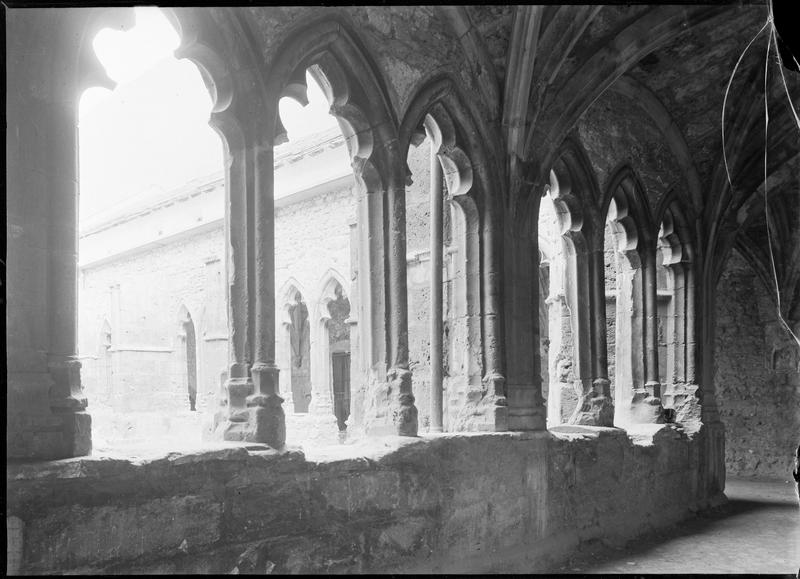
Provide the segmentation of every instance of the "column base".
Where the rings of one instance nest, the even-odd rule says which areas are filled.
[[[228,393],[228,413],[227,420],[219,425],[223,440],[265,443],[276,449],[284,447],[286,433],[284,412],[282,406],[283,399],[277,395],[278,387],[278,368],[264,364],[255,364],[251,370],[252,378],[232,378],[227,381],[226,386]]]
[[[567,424],[609,427],[613,427],[614,419],[614,409],[613,402],[609,396],[604,395],[593,392],[582,396]]]
[[[397,393],[396,400],[393,405],[392,413],[393,421],[396,431],[399,436],[410,436],[414,437],[418,435],[418,411],[414,403],[415,399],[412,392],[412,373],[408,370],[404,368],[393,368],[386,374],[391,391]]]
[[[91,428],[92,422],[91,415],[87,412],[79,411],[81,412],[68,412],[56,414],[62,421],[62,428],[63,436],[56,449],[56,455],[52,458],[66,458],[91,455],[92,445]]]
[[[507,400],[504,394],[505,379],[502,375],[496,373],[483,377],[483,389],[475,389],[468,392],[466,402],[451,422],[448,429],[452,431],[483,432],[495,432],[508,431],[508,407]]]
[[[389,383],[379,378],[379,372],[371,372],[365,395],[366,407],[364,411],[363,422],[358,429],[366,436],[375,436],[392,435],[396,433],[390,418],[390,408],[392,404],[392,392]]]
[[[280,449],[285,446],[285,417],[281,407],[255,406],[248,409],[248,419],[244,422],[236,422],[228,421],[224,426],[223,439],[227,441],[236,441],[260,443],[268,444],[271,448]]]
[[[717,421],[712,423],[704,423],[701,428],[703,440],[699,461],[701,473],[701,488],[704,492],[707,499],[712,499],[724,492],[726,478],[725,459],[725,428],[722,422]]]
[[[680,423],[701,422],[702,411],[700,401],[698,397],[698,386],[693,384],[687,384],[679,383],[675,384],[666,385],[663,396],[665,408],[670,407],[675,410],[675,422]]]
[[[508,409],[508,431],[533,431],[546,430],[546,410],[540,384],[508,384],[506,389]]]
[[[630,418],[633,423],[664,423],[664,413],[660,398],[654,396],[649,392],[644,390],[634,392],[630,407]]]
[[[50,391],[49,405],[55,422],[60,422],[60,426],[57,430],[58,436],[53,449],[53,456],[47,458],[58,459],[90,455],[92,448],[91,425],[91,415],[85,411],[88,405],[87,399],[83,396],[80,373],[81,365],[80,361],[71,357],[53,360],[49,364],[49,371],[54,383]]]

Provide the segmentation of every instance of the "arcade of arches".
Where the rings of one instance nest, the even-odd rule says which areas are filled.
[[[84,393],[77,347],[78,99],[87,86],[113,86],[91,49],[98,30],[132,26],[132,9],[7,9],[8,472],[7,520],[10,573],[215,572],[532,571],[556,564],[589,541],[619,544],[725,502],[725,475],[787,479],[800,433],[800,349],[790,333],[800,334],[800,150],[792,107],[800,109],[800,75],[765,57],[769,29],[757,38],[725,91],[738,57],[768,18],[765,4],[724,5],[172,8],[164,11],[182,39],[176,54],[197,64],[214,103],[210,121],[225,145],[224,267],[228,360],[216,405],[214,436],[202,450],[145,457],[92,454],[92,399]],[[306,70],[318,81],[340,126],[351,161],[356,222],[346,233],[351,244],[350,279],[332,277],[314,296],[291,282],[276,291],[275,149],[287,140],[277,107],[283,96],[305,103]],[[307,410],[326,416],[333,429],[360,432],[358,444],[335,445],[313,456],[296,447],[286,413]],[[188,405],[200,405],[196,359],[200,334],[197,315],[183,307],[173,322],[187,376]],[[112,347],[113,324],[96,325],[99,377]],[[321,380],[311,378],[321,362],[330,365]],[[764,98],[769,102],[769,132],[764,131]]]

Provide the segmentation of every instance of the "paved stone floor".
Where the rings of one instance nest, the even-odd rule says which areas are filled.
[[[769,482],[740,479],[728,479],[725,491],[729,501],[725,506],[685,521],[673,527],[636,540],[619,549],[610,549],[604,546],[590,547],[567,563],[552,571],[557,573],[654,574],[714,573],[719,574],[751,573],[756,574],[790,574],[794,577],[800,568],[800,510],[794,482]]]

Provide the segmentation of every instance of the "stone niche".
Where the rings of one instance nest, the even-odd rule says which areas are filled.
[[[386,437],[351,449],[352,457],[309,460],[298,450],[275,451],[259,445],[226,445],[194,454],[171,453],[157,458],[133,460],[91,456],[36,464],[9,464],[7,519],[14,534],[14,562],[19,573],[199,573],[532,572],[556,563],[584,541],[597,540],[619,545],[643,531],[673,524],[695,510],[724,499],[723,495],[707,496],[699,465],[707,435],[704,429],[688,432],[675,425],[647,425],[627,432],[612,428],[561,426],[550,432],[450,434],[413,438]]]

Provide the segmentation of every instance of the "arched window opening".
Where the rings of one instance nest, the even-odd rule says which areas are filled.
[[[117,84],[113,91],[95,87],[83,92],[79,107],[79,158],[80,176],[79,239],[79,344],[92,343],[97,319],[107,318],[114,326],[114,344],[105,353],[105,371],[83,375],[93,419],[93,432],[108,432],[108,447],[134,444],[149,448],[176,447],[188,442],[199,442],[203,423],[215,406],[206,402],[206,393],[218,391],[218,369],[227,363],[227,315],[224,280],[210,280],[209,262],[225,263],[225,185],[222,140],[209,125],[213,99],[196,64],[173,56],[181,40],[167,17],[156,7],[135,7],[136,26],[125,31],[101,30],[91,42],[95,53],[110,79]],[[180,303],[192,303],[196,312],[221,311],[221,318],[208,335],[205,321],[180,314],[176,333],[175,308]],[[100,412],[95,393],[106,389],[108,413]],[[214,349],[214,360],[203,356]]]
[[[455,144],[455,129],[443,108],[435,105],[440,122],[429,113],[413,136],[407,157],[408,178],[406,192],[407,293],[410,368],[414,377],[414,391],[421,429],[432,432],[465,430],[471,428],[464,410],[468,401],[481,387],[479,324],[476,305],[479,286],[477,267],[477,210],[469,195],[472,185],[471,163]]]
[[[643,364],[644,348],[643,337],[644,327],[642,267],[637,250],[639,241],[634,220],[629,210],[628,201],[620,188],[610,202],[607,215],[604,246],[605,260],[607,335],[607,350],[610,387],[616,406],[615,425],[626,425],[632,421],[631,412],[632,402],[629,393],[644,388],[644,371]]]
[[[359,191],[354,177],[345,136],[346,121],[331,114],[335,110],[333,88],[322,66],[314,64],[298,72],[285,89],[279,103],[279,132],[274,162],[275,236],[275,288],[297,283],[307,294],[292,288],[286,300],[284,323],[286,331],[276,333],[276,352],[284,352],[280,382],[285,401],[287,436],[300,445],[315,447],[338,442],[338,432],[344,432],[350,411],[351,356],[356,356],[350,347],[349,331],[356,325],[357,315],[350,316],[350,303],[340,282],[326,278],[320,287],[320,272],[341,272],[353,288],[357,284],[358,264]],[[349,310],[343,319],[333,317],[330,304],[339,316],[342,310],[333,286],[337,287]],[[338,338],[335,345],[331,343],[331,327]]]
[[[609,328],[613,325],[613,342],[608,335],[607,349],[609,376],[615,402],[615,425],[624,426],[634,423],[647,423],[663,421],[659,378],[658,349],[658,273],[656,263],[656,243],[641,233],[649,231],[649,222],[645,216],[646,212],[640,201],[642,194],[636,181],[631,177],[623,177],[612,192],[607,214],[604,245],[605,251],[606,299]]]
[[[568,241],[562,237],[562,224],[549,187],[539,203],[538,235],[540,262],[539,273],[540,277],[539,300],[540,347],[542,382],[542,391],[547,400],[547,428],[568,422],[574,413],[579,402],[580,390],[574,385],[577,379],[573,371],[574,346],[571,311],[567,302],[566,287]]]
[[[660,381],[662,385],[662,403],[665,408],[674,410],[677,421],[685,421],[694,409],[690,408],[694,400],[694,341],[692,337],[694,312],[694,280],[691,258],[691,248],[682,214],[674,203],[664,211],[659,233],[657,259],[658,269]],[[682,408],[688,403],[687,409]]]

